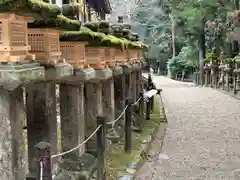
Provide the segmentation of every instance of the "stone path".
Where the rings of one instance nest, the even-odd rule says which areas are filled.
[[[233,98],[216,90],[209,88],[194,87],[189,83],[185,83],[174,81],[164,77],[152,76],[158,87],[163,89],[162,96],[168,120],[168,127],[161,151],[160,146],[161,140],[156,139],[152,151],[156,153],[139,171],[135,180],[240,180],[240,101]]]

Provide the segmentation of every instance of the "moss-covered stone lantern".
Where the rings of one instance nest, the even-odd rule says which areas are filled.
[[[234,80],[233,85],[234,85],[233,90],[234,93],[237,93],[237,91],[240,91],[240,55],[239,55],[235,57],[234,60],[235,64],[234,62],[235,67],[234,65],[233,76],[234,74],[233,79]]]

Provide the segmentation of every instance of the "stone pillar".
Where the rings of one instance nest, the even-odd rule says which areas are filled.
[[[132,82],[131,73],[125,75],[126,77],[126,97],[132,97],[132,91],[133,93],[132,88]]]
[[[140,91],[141,93],[141,70],[140,70],[136,72],[136,94],[138,98]]]
[[[103,92],[102,90],[103,94],[103,107],[104,117],[106,117],[106,120],[109,121],[113,121],[115,118],[115,108],[114,91],[114,83],[113,78],[111,78],[105,81],[103,81]]]
[[[56,105],[56,87],[54,83],[47,82],[49,83],[44,83],[32,85],[26,88],[26,97],[27,115],[28,149],[29,175],[27,179],[31,179],[31,180],[35,178],[36,166],[36,160],[35,162],[36,155],[36,151],[34,147],[37,144],[42,141],[50,143],[52,147],[52,154],[56,154],[58,152],[57,147],[58,143],[57,134],[57,128]],[[53,166],[55,163],[53,160]]]
[[[84,84],[77,86],[64,84],[60,84],[60,99],[61,131],[61,141],[62,151],[64,152],[73,148],[77,146],[82,142],[85,140],[84,127],[85,122],[84,111]],[[77,159],[83,155],[85,151],[85,145],[83,145],[77,150],[69,154],[68,154],[63,157],[65,160],[65,158],[77,161]]]
[[[209,74],[207,69],[206,71],[205,69],[205,86],[208,86],[208,81],[209,83],[208,78],[209,80],[208,74]]]
[[[230,76],[229,77],[229,72],[227,70],[226,75],[226,85],[227,91],[230,91],[230,84],[229,80]]]
[[[131,84],[130,84],[132,91],[132,97],[131,95],[133,102],[136,102],[138,96],[137,95],[137,86],[136,88],[137,84],[136,80],[137,81],[136,79],[137,77],[137,72],[132,72],[130,76],[131,76]]]
[[[26,161],[24,141],[23,134],[23,121],[25,117],[23,98],[23,92],[21,88],[15,90],[10,92],[1,88],[0,91],[0,113],[1,111],[0,120],[1,126],[0,135],[1,139],[0,143],[0,147],[1,151],[0,156],[1,161],[0,164],[0,180],[24,180],[25,174],[25,167]]]
[[[237,72],[236,81],[236,90],[239,91],[240,89],[240,72]]]
[[[97,126],[96,122],[97,116],[102,115],[103,115],[102,93],[102,83],[100,82],[96,83],[90,83],[85,85],[85,103],[85,111],[86,116],[85,131],[85,137],[89,137],[94,130],[95,130]],[[86,144],[86,151],[93,155],[96,155],[96,135],[94,135]]]
[[[122,110],[124,110],[126,103],[126,89],[127,91],[126,87],[127,89],[126,84],[126,76],[124,73],[121,77],[121,88],[120,86],[121,90],[120,89],[121,93],[121,98]]]

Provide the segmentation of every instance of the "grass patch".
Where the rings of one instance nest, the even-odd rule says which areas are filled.
[[[115,180],[124,175],[128,174],[126,170],[129,166],[129,164],[136,163],[138,163],[141,159],[145,159],[147,154],[146,149],[147,149],[147,145],[151,142],[152,138],[152,137],[156,132],[160,124],[161,119],[160,117],[158,103],[156,99],[154,102],[154,108],[152,116],[151,114],[151,119],[148,121],[144,121],[144,126],[143,131],[142,133],[132,132],[132,150],[131,154],[128,154],[124,152],[124,140],[120,142],[117,144],[113,144],[114,148],[111,148],[111,153],[110,151],[107,158],[108,166],[107,172],[108,174],[108,179],[111,180]]]

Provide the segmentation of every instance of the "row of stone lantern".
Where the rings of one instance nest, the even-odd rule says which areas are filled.
[[[108,121],[114,120],[115,116],[115,93],[114,85],[120,83],[120,94],[121,110],[125,105],[126,96],[133,97],[133,102],[141,89],[140,78],[141,80],[141,73],[142,45],[138,42],[131,43],[130,39],[116,38],[120,43],[125,42],[132,47],[122,49],[117,46],[110,46],[111,42],[106,46],[90,46],[90,41],[81,39],[93,35],[90,39],[94,41],[96,37],[100,36],[98,32],[80,31],[81,23],[63,16],[60,9],[57,5],[47,3],[43,1],[25,1],[17,0],[11,6],[15,11],[0,13],[0,52],[1,56],[0,65],[0,84],[2,88],[0,90],[1,136],[3,139],[0,144],[2,165],[0,169],[0,179],[22,180],[25,179],[25,165],[24,158],[25,151],[23,135],[23,119],[27,120],[27,137],[28,161],[29,173],[27,177],[28,180],[36,179],[36,154],[34,146],[41,141],[49,142],[52,146],[52,153],[58,153],[57,135],[56,98],[56,84],[59,85],[60,101],[61,131],[61,142],[63,151],[70,149],[76,146],[88,136],[95,128],[97,115],[105,115]],[[64,157],[65,161],[68,166],[74,166],[74,159],[78,161],[75,165],[84,164],[86,159],[90,160],[94,159],[89,156],[85,159],[79,159],[85,152],[85,146],[77,151],[68,156]],[[64,31],[73,32],[73,36],[77,35],[80,40],[60,40],[67,33]],[[86,151],[96,150],[89,141],[86,145]],[[101,42],[107,35],[101,33]],[[56,159],[52,162],[55,164],[60,159]],[[33,19],[29,14],[34,13]],[[6,7],[6,9],[11,9],[11,7]],[[27,10],[23,8],[30,8]]]
[[[222,52],[219,58],[215,56],[210,57],[208,63],[205,63],[204,70],[204,76],[205,86],[208,86],[216,88],[220,88],[229,92],[232,91],[233,94],[237,94],[237,93],[240,89],[240,59],[238,55],[234,58],[224,58]]]

